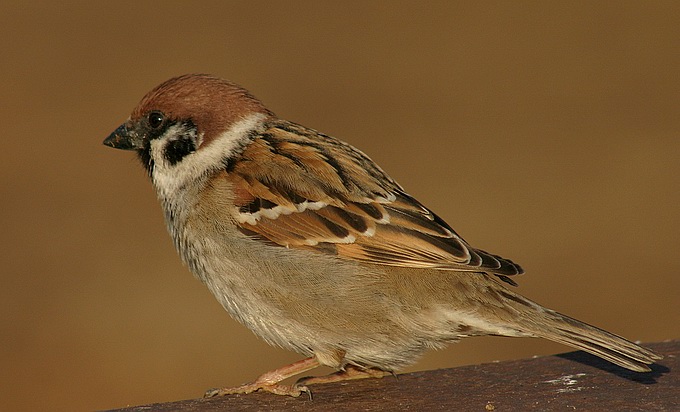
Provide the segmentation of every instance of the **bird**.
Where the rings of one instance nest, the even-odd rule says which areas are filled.
[[[524,272],[520,264],[471,246],[450,225],[408,193],[364,153],[344,141],[296,123],[279,118],[249,91],[230,81],[206,74],[188,74],[169,79],[147,93],[124,122],[102,142],[112,148],[134,151],[149,176],[164,213],[166,225],[182,261],[209,290],[230,315],[268,343],[302,354],[304,359],[263,374],[250,383],[206,391],[205,397],[261,391],[296,397],[310,392],[309,385],[393,374],[416,361],[427,350],[441,348],[466,337],[481,336],[540,337],[588,352],[634,372],[645,372],[663,356],[616,335],[544,307],[514,291],[514,277]],[[323,365],[335,369],[330,375],[302,378],[290,385],[281,382]]]

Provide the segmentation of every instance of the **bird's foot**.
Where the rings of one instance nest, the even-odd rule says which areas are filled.
[[[282,367],[268,372],[262,375],[253,382],[234,387],[227,387],[207,390],[204,396],[206,398],[234,394],[246,394],[258,391],[263,391],[278,395],[297,397],[303,392],[308,394],[311,400],[311,393],[306,385],[297,383],[293,385],[284,385],[279,382],[319,366],[318,360],[314,357],[311,357]]]
[[[234,387],[216,388],[208,390],[203,396],[206,398],[221,396],[233,394],[246,394],[258,391],[268,392],[274,394],[287,396],[298,397],[303,393],[307,393],[311,400],[311,393],[307,387],[303,385],[285,385],[277,383],[272,384],[256,381],[254,382]]]
[[[350,380],[370,378],[382,378],[393,373],[374,368],[362,368],[352,365],[347,365],[343,370],[327,375],[306,377],[299,379],[296,384],[297,385],[305,386],[313,384],[329,383]]]

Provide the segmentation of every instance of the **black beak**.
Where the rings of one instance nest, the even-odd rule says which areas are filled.
[[[143,149],[143,138],[134,130],[129,130],[126,123],[120,126],[103,141],[103,144],[117,149],[126,150],[136,150]]]

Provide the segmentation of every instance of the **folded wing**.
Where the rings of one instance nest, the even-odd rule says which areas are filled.
[[[266,132],[258,136],[244,149],[240,159],[229,167],[227,177],[235,189],[238,222],[242,231],[256,239],[291,248],[303,248],[368,263],[417,268],[433,268],[494,273],[509,283],[513,283],[507,276],[523,273],[521,267],[511,261],[471,247],[441,219],[410,196],[365,155],[356,149],[336,139],[288,122],[280,121],[272,124]]]

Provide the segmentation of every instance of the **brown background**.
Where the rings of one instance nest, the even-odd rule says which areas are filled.
[[[171,76],[188,72],[210,72],[243,84],[281,116],[345,139],[365,151],[415,196],[447,220],[471,243],[520,262],[529,273],[519,279],[521,292],[549,306],[628,337],[648,341],[680,337],[679,273],[680,189],[680,5],[676,2],[441,2],[412,4],[395,2],[91,2],[35,5],[4,1],[0,7],[0,140],[0,251],[0,409],[83,410],[195,397],[210,387],[237,384],[300,356],[268,346],[227,316],[203,286],[180,264],[163,224],[160,209],[144,173],[131,154],[112,150],[100,145],[149,88]],[[566,351],[563,346],[532,339],[476,338],[428,355],[411,370],[437,368]]]

